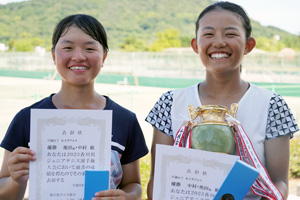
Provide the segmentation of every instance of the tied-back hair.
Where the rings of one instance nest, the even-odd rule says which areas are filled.
[[[66,31],[72,26],[76,26],[94,39],[98,41],[103,47],[104,48],[104,52],[108,52],[109,48],[108,48],[106,31],[105,30],[101,23],[95,18],[89,15],[81,14],[74,14],[76,15],[71,15],[64,18],[57,24],[54,30],[52,38],[52,50],[54,50],[57,43],[60,37],[67,32]]]
[[[220,10],[226,10],[236,14],[240,17],[244,28],[246,33],[246,38],[247,40],[250,38],[252,30],[251,22],[245,10],[240,6],[236,4],[230,2],[224,1],[219,1],[205,8],[200,14],[197,19],[196,24],[196,28],[195,33],[196,31],[196,38],[197,36],[197,32],[199,28],[199,22],[202,17],[206,14],[213,11]]]

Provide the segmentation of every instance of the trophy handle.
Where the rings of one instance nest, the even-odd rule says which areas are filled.
[[[199,113],[199,108],[198,110],[199,106],[195,112],[195,109],[193,105],[189,105],[187,109],[188,109],[188,112],[191,119],[194,120],[198,117]]]
[[[238,104],[236,103],[232,103],[230,107],[230,111],[229,109],[228,114],[230,114],[234,119],[236,116],[236,115],[238,108]]]

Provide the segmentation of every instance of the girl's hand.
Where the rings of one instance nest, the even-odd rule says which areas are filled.
[[[122,190],[118,189],[116,190],[108,190],[95,193],[95,197],[91,199],[94,200],[124,200],[128,199],[128,195]]]
[[[29,175],[29,161],[33,161],[37,158],[34,157],[35,153],[35,152],[28,148],[22,147],[18,147],[11,153],[10,154],[8,158],[8,170],[10,175],[13,180],[21,184],[25,183],[28,181]]]

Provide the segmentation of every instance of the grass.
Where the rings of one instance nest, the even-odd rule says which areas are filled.
[[[300,137],[294,137],[290,142],[290,166],[289,177],[292,178],[300,178]]]
[[[147,200],[147,186],[150,174],[151,164],[151,160],[150,153],[140,159],[140,163],[141,179],[141,183],[143,191],[143,193],[142,200]]]

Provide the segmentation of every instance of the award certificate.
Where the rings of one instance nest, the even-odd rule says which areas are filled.
[[[240,158],[237,156],[194,149],[192,149],[163,145],[156,145],[155,168],[154,183],[153,196],[153,200],[170,199],[195,199],[200,200],[213,199],[235,163]]]
[[[84,191],[85,171],[90,170],[110,170],[111,154],[111,147],[112,111],[104,110],[84,110],[62,109],[31,109],[30,139],[30,148],[36,152],[36,161],[30,162],[29,181],[29,200],[36,200],[45,199],[49,200],[84,199]]]

